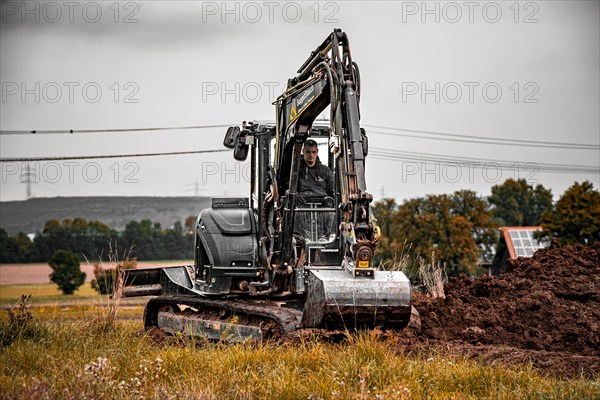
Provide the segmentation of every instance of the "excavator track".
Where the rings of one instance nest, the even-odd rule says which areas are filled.
[[[253,301],[236,299],[232,300],[220,299],[216,300],[191,296],[170,296],[153,298],[147,304],[144,315],[144,321],[146,330],[156,327],[170,334],[181,334],[185,336],[205,337],[210,340],[225,340],[231,342],[241,342],[249,339],[262,340],[279,337],[299,327],[302,317],[302,312],[268,300],[259,300]]]

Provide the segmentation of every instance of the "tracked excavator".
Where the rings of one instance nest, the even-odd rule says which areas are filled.
[[[276,123],[249,122],[227,129],[223,145],[232,150],[234,159],[242,162],[250,158],[251,177],[249,197],[245,198],[213,198],[211,207],[200,212],[196,224],[194,265],[125,271],[124,297],[152,296],[145,309],[144,322],[146,328],[158,328],[168,333],[201,336],[218,340],[226,336],[229,340],[266,339],[281,336],[300,328],[346,329],[363,328],[400,328],[407,325],[411,316],[411,284],[403,272],[379,270],[373,263],[374,252],[380,235],[378,227],[369,219],[372,195],[368,193],[365,180],[365,162],[368,152],[368,140],[365,130],[360,127],[360,78],[358,66],[352,59],[347,35],[337,28],[312,53],[288,82],[286,90],[276,100]],[[323,163],[329,167],[334,177],[333,194],[319,198],[305,198],[298,189],[302,174],[302,146],[309,137],[324,149]],[[329,107],[329,121],[321,122],[315,119]]]

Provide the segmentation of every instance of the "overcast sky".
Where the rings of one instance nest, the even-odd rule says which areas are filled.
[[[273,101],[306,58],[336,27],[348,33],[353,57],[361,70],[361,122],[368,132],[372,154],[367,160],[367,185],[377,200],[383,195],[398,199],[470,189],[487,196],[492,186],[514,176],[551,188],[555,199],[575,181],[590,180],[599,188],[600,148],[600,10],[598,1],[470,2],[311,2],[112,2],[2,2],[0,37],[1,96],[1,130],[99,129],[214,125],[274,119]],[[29,163],[34,197],[119,195],[206,196],[247,195],[247,168],[235,162],[230,153]],[[225,128],[148,132],[1,135],[0,158],[80,156],[221,149]],[[0,201],[25,199],[26,163],[3,162]],[[443,162],[423,164],[422,158],[505,160],[509,165],[500,170],[497,163],[462,168]],[[588,172],[544,173],[543,164],[585,165]],[[503,144],[472,143],[480,138],[512,139]],[[590,145],[574,149],[551,144],[559,142]],[[383,159],[381,151],[391,152],[405,159]],[[424,132],[476,136],[472,138],[428,134]],[[554,148],[522,141],[546,142]]]

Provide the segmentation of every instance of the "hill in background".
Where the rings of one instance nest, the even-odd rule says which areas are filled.
[[[18,201],[0,202],[0,227],[4,228],[9,234],[15,234],[19,232],[32,233],[42,230],[46,221],[53,219],[62,220],[68,218],[72,219],[78,217],[88,220],[98,220],[119,231],[123,230],[129,221],[148,219],[160,223],[163,228],[169,228],[177,221],[184,222],[187,217],[191,215],[197,216],[202,209],[210,207],[211,199],[207,197],[55,197],[51,198],[35,198],[24,201]]]

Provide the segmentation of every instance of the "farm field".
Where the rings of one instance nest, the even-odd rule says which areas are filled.
[[[120,322],[111,330],[105,330],[99,318],[84,321],[56,324],[40,323],[25,331],[14,342],[0,350],[3,362],[0,366],[0,388],[4,398],[101,399],[336,399],[440,399],[457,398],[518,399],[522,398],[595,399],[600,393],[598,381],[584,376],[566,377],[537,370],[532,364],[510,365],[469,358],[444,347],[416,342],[407,346],[407,338],[400,333],[392,336],[382,336],[377,331],[341,335],[341,339],[331,341],[315,336],[298,337],[282,342],[236,344],[210,343],[143,333],[141,322]]]
[[[599,341],[600,299],[597,292],[600,276],[600,242],[590,247],[576,246],[556,247],[539,251],[530,259],[519,259],[511,263],[506,273],[498,277],[475,280],[464,277],[450,278],[445,287],[446,298],[433,299],[423,294],[415,294],[414,304],[421,314],[422,328],[420,332],[408,329],[397,331],[329,332],[311,329],[304,329],[264,343],[232,344],[165,335],[157,331],[143,331],[143,299],[124,299],[120,307],[84,287],[71,300],[52,294],[48,286],[40,285],[39,298],[30,308],[14,309],[12,319],[2,310],[0,360],[0,392],[4,398],[17,399],[42,398],[75,399],[362,399],[481,399],[600,399],[600,364]],[[0,296],[3,304],[28,286],[10,285]],[[33,318],[18,318],[29,313]]]
[[[3,285],[24,284],[50,283],[49,275],[52,271],[47,263],[30,263],[28,264],[0,264],[0,289]],[[136,267],[141,269],[165,266],[190,265],[194,262],[190,260],[168,260],[166,261],[152,261],[138,262]],[[93,262],[88,263],[82,262],[80,268],[86,275],[86,282],[90,282],[93,278]],[[106,262],[102,264],[108,269],[111,265],[110,263]]]

